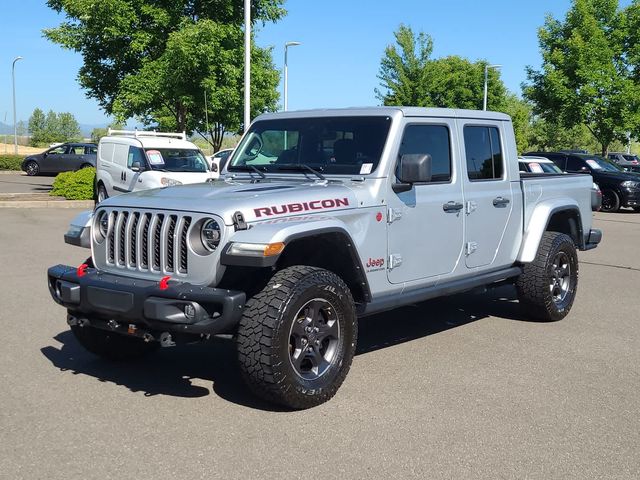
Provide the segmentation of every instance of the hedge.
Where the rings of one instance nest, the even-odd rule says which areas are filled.
[[[91,168],[87,167],[74,172],[64,172],[57,175],[53,183],[53,188],[49,194],[53,196],[61,196],[69,200],[89,200],[93,199],[93,189],[96,172],[95,168]]]
[[[17,171],[21,170],[21,165],[24,158],[23,156],[15,155],[6,155],[2,154],[0,157],[0,170],[17,170]]]

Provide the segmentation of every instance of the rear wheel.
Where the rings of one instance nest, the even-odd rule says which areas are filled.
[[[81,165],[80,169],[91,168],[94,166],[88,163],[86,163]]]
[[[157,349],[160,345],[156,342],[147,342],[137,337],[131,337],[88,326],[73,325],[71,329],[79,343],[87,350],[92,353],[108,360],[121,361],[137,359],[142,357]]]
[[[33,161],[29,161],[25,166],[25,170],[28,176],[35,176],[39,174],[39,166],[37,162]]]
[[[607,189],[603,189],[602,192],[602,202],[601,211],[611,213],[617,212],[620,208],[620,199],[618,195],[615,191]]]
[[[334,396],[348,373],[355,350],[357,335],[357,323],[354,304],[350,291],[343,281],[333,273],[316,267],[293,266],[276,273],[264,289],[248,301],[237,334],[238,356],[244,379],[255,394],[267,400],[294,409],[310,408],[325,402]]]
[[[572,239],[568,235],[555,232],[545,232],[541,240],[536,257],[533,262],[525,265],[523,273],[517,280],[516,285],[520,302],[526,312],[541,321],[555,321],[560,320],[568,314],[573,304],[577,290],[578,278],[578,261],[576,249]]]

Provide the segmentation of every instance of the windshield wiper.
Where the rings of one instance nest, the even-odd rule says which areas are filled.
[[[266,176],[263,171],[262,171],[255,166],[251,165],[245,165],[247,164],[243,165],[237,165],[231,166],[230,165],[229,170],[233,171],[233,170],[250,172],[254,172],[258,174],[263,179],[267,178],[266,177]]]
[[[312,173],[317,176],[321,180],[326,180],[325,176],[319,171],[314,169],[306,164],[285,164],[277,166],[277,169],[281,171],[307,171]]]

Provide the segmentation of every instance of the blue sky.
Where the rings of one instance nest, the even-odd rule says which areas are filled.
[[[508,88],[519,93],[527,65],[539,66],[540,60],[536,30],[542,25],[546,12],[562,18],[570,4],[570,0],[494,0],[482,2],[475,0],[397,0],[390,2],[355,0],[288,0],[286,4],[289,14],[280,22],[259,27],[257,37],[258,45],[274,47],[274,60],[277,68],[282,68],[284,42],[295,40],[304,44],[289,50],[289,109],[377,105],[374,90],[380,83],[376,77],[385,47],[393,41],[393,33],[402,22],[430,34],[435,42],[434,56],[459,55],[473,60],[482,59],[503,65],[502,76]],[[0,35],[0,122],[12,124],[11,62],[18,54],[25,58],[16,65],[18,120],[27,120],[34,107],[72,112],[82,124],[102,124],[108,121],[95,102],[87,98],[75,80],[81,63],[81,55],[60,48],[42,37],[42,29],[58,25],[63,19],[47,7],[44,0],[5,0],[2,10],[2,28]]]

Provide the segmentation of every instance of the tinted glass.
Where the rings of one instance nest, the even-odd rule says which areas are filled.
[[[69,149],[68,154],[77,155],[82,155],[86,152],[84,152],[84,147],[82,146],[72,145],[74,146],[70,146]]]
[[[566,171],[571,172],[579,172],[585,165],[583,160],[575,157],[568,157],[566,167]]]
[[[87,146],[85,149],[85,153],[88,154],[97,154],[97,147],[93,146]]]
[[[427,125],[410,125],[405,128],[399,153],[399,158],[406,154],[429,154],[432,158],[432,182],[447,182],[451,180],[451,164],[450,141],[449,129],[445,126]]]
[[[283,172],[292,173],[292,169],[310,167],[325,174],[340,174],[344,175],[365,174],[373,172],[378,165],[388,134],[391,123],[390,117],[327,117],[296,119],[268,120],[255,123],[236,150],[228,168],[229,171],[240,171],[249,166],[258,167],[261,171],[269,173]]]
[[[64,154],[67,152],[68,148],[68,146],[64,145],[63,146],[59,146],[52,149],[48,151],[48,154],[53,155],[57,155]]]
[[[501,179],[503,174],[503,159],[498,128],[493,127],[467,126],[464,130],[465,149],[468,175],[469,179],[473,181],[478,180],[492,180]]]

